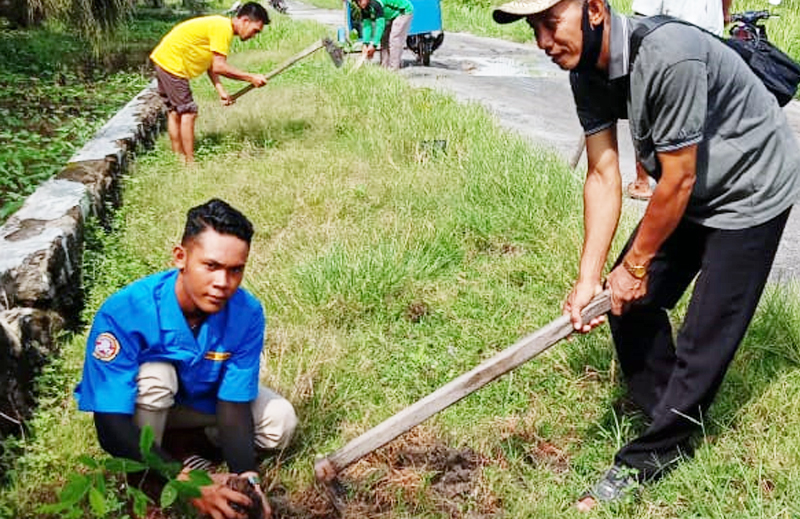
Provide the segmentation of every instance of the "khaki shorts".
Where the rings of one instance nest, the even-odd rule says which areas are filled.
[[[174,75],[155,65],[159,94],[166,106],[168,111],[173,111],[179,114],[192,113],[197,113],[198,109],[197,105],[194,101],[189,84],[189,80]]]

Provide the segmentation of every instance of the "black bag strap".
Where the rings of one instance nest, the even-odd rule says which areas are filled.
[[[668,23],[677,23],[691,26],[715,38],[734,50],[740,56],[778,101],[780,106],[787,104],[794,96],[800,82],[800,65],[782,51],[766,40],[751,42],[723,38],[707,30],[680,19],[665,15],[658,15],[639,19],[637,28],[633,32],[630,39],[630,47],[629,70],[632,69],[642,41],[651,32]]]
[[[630,39],[630,48],[629,69],[632,67],[638,53],[642,40],[653,31],[668,23],[677,23],[691,26],[722,41],[723,39],[713,33],[684,20],[667,15],[660,14],[654,16],[639,18],[639,23],[637,28],[633,32]]]

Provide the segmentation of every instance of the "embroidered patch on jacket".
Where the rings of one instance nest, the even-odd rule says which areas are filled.
[[[222,361],[226,360],[231,357],[231,352],[222,352],[210,351],[205,354],[205,359],[215,361]]]
[[[94,347],[93,356],[99,360],[107,362],[112,360],[116,357],[120,350],[120,345],[117,339],[111,333],[106,332],[102,333],[96,338]]]

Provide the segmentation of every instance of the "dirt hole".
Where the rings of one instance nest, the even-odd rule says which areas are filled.
[[[290,494],[281,489],[274,489],[270,496],[274,518],[301,518],[324,519],[340,517],[347,518],[372,518],[389,517],[400,505],[405,513],[415,515],[436,512],[455,519],[478,519],[500,516],[502,508],[498,499],[488,488],[481,470],[490,460],[471,449],[450,447],[429,433],[414,430],[383,448],[359,461],[338,477],[346,491],[338,499],[345,505],[340,515],[327,496],[324,488],[317,486]]]
[[[409,321],[414,323],[418,323],[425,316],[429,315],[430,311],[428,304],[423,301],[416,301],[409,304],[406,309],[404,313],[404,317]]]

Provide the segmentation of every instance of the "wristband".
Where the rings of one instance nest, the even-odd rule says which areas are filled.
[[[255,487],[259,487],[261,482],[260,476],[251,474],[251,475],[246,476],[247,481],[253,486]]]

